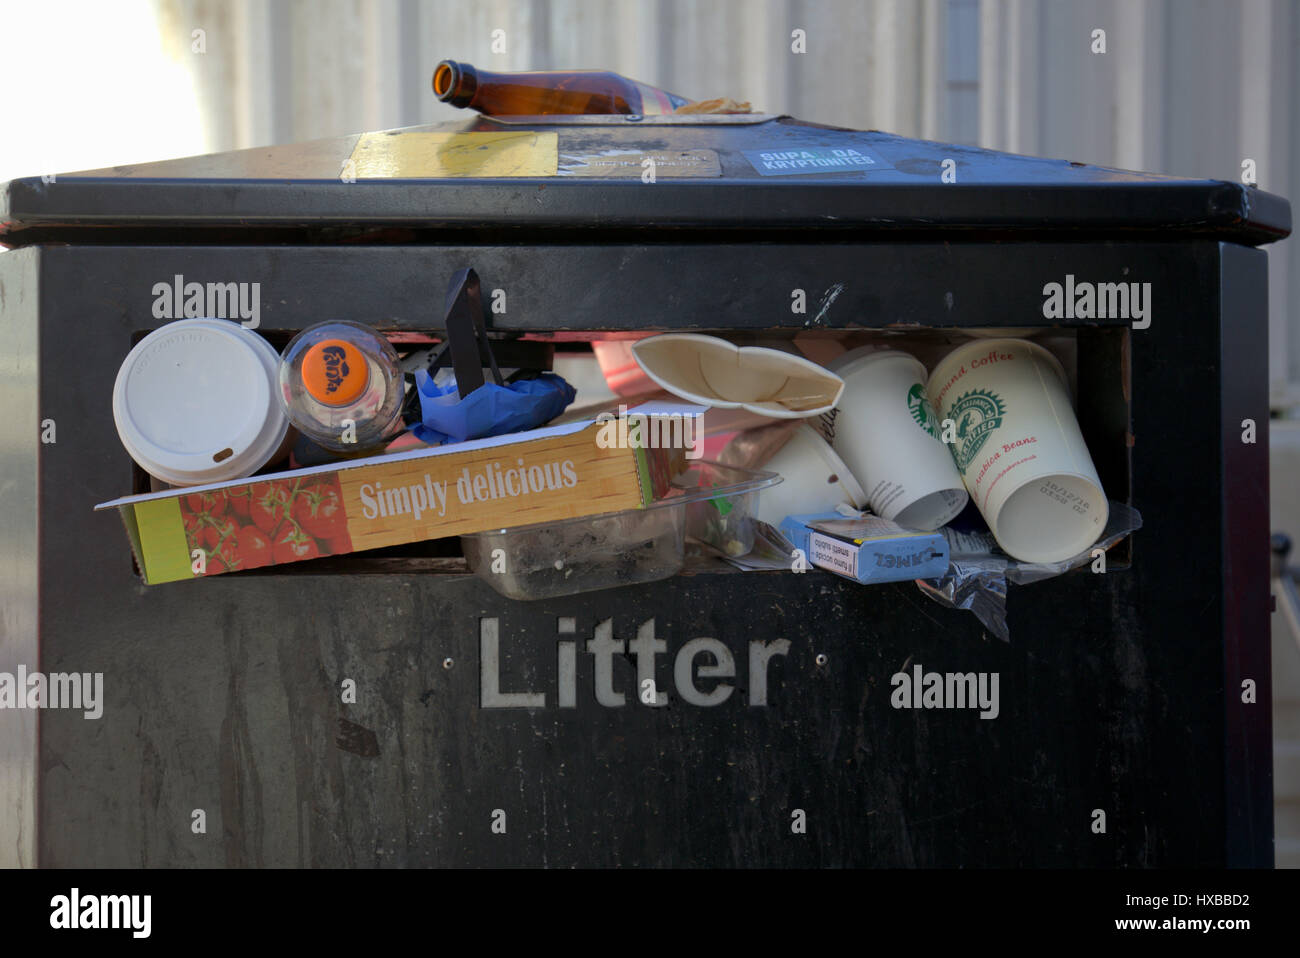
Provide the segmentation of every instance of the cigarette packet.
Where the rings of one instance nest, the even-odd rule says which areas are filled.
[[[906,529],[889,520],[874,516],[848,518],[833,512],[787,516],[781,524],[780,530],[812,565],[864,584],[940,577],[946,572],[949,561],[949,546],[942,532],[924,532]]]

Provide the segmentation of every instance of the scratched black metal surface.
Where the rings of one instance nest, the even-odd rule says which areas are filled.
[[[437,128],[443,131],[540,131],[556,135],[560,157],[611,151],[711,150],[718,154],[722,177],[690,179],[659,176],[649,192],[636,176],[622,181],[568,177],[476,178],[387,178],[339,182],[359,137],[355,136],[79,173],[60,173],[51,183],[35,176],[0,186],[0,238],[13,245],[55,238],[97,242],[85,227],[171,229],[175,243],[188,233],[223,227],[264,227],[318,237],[323,228],[408,228],[422,233],[524,228],[633,229],[656,232],[668,228],[774,231],[813,226],[824,231],[863,229],[951,234],[953,230],[1004,228],[1024,235],[1098,230],[1164,237],[1170,231],[1211,233],[1251,244],[1275,241],[1290,232],[1290,206],[1278,196],[1231,182],[1175,178],[911,139],[877,131],[856,131],[805,123],[786,117],[750,126],[657,126],[640,122],[598,127],[557,124],[503,126],[490,119],[469,117]],[[760,175],[744,153],[848,148],[871,151],[884,164],[865,172],[820,171],[791,175]]]
[[[288,246],[55,246],[42,250],[48,269],[77,280],[78,290],[58,290],[85,310],[77,325],[103,337],[104,361],[116,368],[132,344],[115,334],[159,326],[152,314],[156,283],[237,281],[259,285],[259,330],[296,330],[325,316],[354,319],[392,330],[440,329],[446,285],[453,273],[468,263],[478,272],[485,290],[503,290],[506,308],[487,317],[493,331],[545,334],[577,330],[627,331],[688,328],[738,331],[940,327],[1044,325],[1042,284],[1074,275],[1081,280],[1114,277],[1130,282],[1151,282],[1165,304],[1186,302],[1178,283],[1180,260],[1168,244],[1040,242],[1001,244],[970,242],[845,242],[816,245],[733,242],[694,244],[611,242],[572,245]],[[1062,327],[1126,326],[1124,319],[1059,320]],[[97,424],[114,427],[107,409],[92,407]],[[806,311],[792,310],[792,290],[805,292]]]
[[[1217,833],[1203,818],[1212,802],[1197,803],[1195,819],[1153,816],[1149,833],[1114,813],[1108,838],[1088,831],[1090,809],[1121,799],[1149,811],[1150,790],[1140,758],[1158,731],[1146,717],[1152,692],[1132,676],[1146,658],[1132,637],[1130,593],[1132,579],[1121,574],[1099,584],[1084,576],[1045,586],[1035,599],[1067,606],[1104,630],[1036,628],[1035,614],[1018,607],[1016,643],[984,639],[973,618],[929,604],[910,584],[863,590],[820,573],[683,577],[647,588],[527,606],[506,603],[479,581],[464,577],[367,577],[346,587],[330,577],[230,578],[130,596],[136,634],[127,635],[118,608],[75,654],[50,656],[46,668],[75,661],[105,671],[109,705],[98,724],[58,712],[44,716],[43,865],[883,865],[1110,864],[1215,859]],[[578,655],[577,709],[556,709],[556,617],[574,615],[580,641],[606,616],[624,640],[648,617],[669,647],[657,670],[670,706],[655,711],[637,702],[634,664],[616,656],[613,684],[628,696],[624,708],[601,708],[594,699],[591,655]],[[1001,715],[982,721],[975,712],[899,712],[889,706],[890,675],[915,663],[946,671],[999,671]],[[714,636],[737,654],[736,692],[712,709],[683,704],[671,682],[671,658],[686,639]],[[546,709],[479,709],[478,619],[500,617],[503,689],[544,691]],[[747,642],[788,637],[791,651],[769,667],[768,707],[747,706]],[[1179,754],[1162,754],[1157,768],[1205,757],[1189,740]],[[190,833],[192,809],[207,809],[208,835]],[[340,703],[340,682],[357,681],[357,704]],[[807,814],[807,835],[790,832],[795,808]],[[1132,690],[1115,690],[1116,664],[1124,665]],[[506,834],[490,831],[495,809],[505,811]],[[1113,729],[1105,716],[1108,700],[1124,716]]]
[[[69,248],[40,252],[40,413],[59,422],[58,445],[40,449],[40,667],[105,673],[106,714],[96,722],[62,711],[41,715],[38,858],[47,866],[173,865],[1206,865],[1271,859],[1267,778],[1243,777],[1224,756],[1227,734],[1249,768],[1268,764],[1268,730],[1244,721],[1225,688],[1223,495],[1224,436],[1214,423],[1267,410],[1220,408],[1218,315],[1231,315],[1245,342],[1264,342],[1259,302],[1221,311],[1216,244],[918,250],[912,271],[867,294],[859,285],[906,259],[896,247],[862,247],[844,296],[887,309],[959,292],[946,314],[956,326],[1032,321],[1030,291],[1066,272],[1102,277],[1121,267],[1158,284],[1158,311],[1150,329],[1132,333],[1132,502],[1145,516],[1128,571],[1081,573],[1011,591],[1011,644],[986,639],[973,617],[928,603],[908,584],[863,589],[825,574],[696,574],[642,587],[532,604],[509,602],[472,577],[419,574],[253,574],[147,588],[134,577],[118,518],[89,508],[129,487],[130,471],[107,408],[113,377],[134,330],[153,327],[148,287],[176,271],[257,282],[281,329],[327,315],[375,318],[333,273],[334,250]],[[658,675],[673,704],[657,711],[636,702],[631,663],[616,659],[614,680],[628,704],[606,709],[593,700],[591,655],[578,653],[577,709],[554,708],[557,618],[573,616],[580,642],[606,617],[624,641],[649,617],[668,648]],[[998,671],[1001,714],[892,709],[890,676],[908,663],[939,671]],[[737,655],[736,693],[716,708],[690,707],[675,694],[669,660],[687,639],[716,637]],[[818,263],[794,258],[768,272],[722,271],[712,314],[662,278],[631,315],[676,303],[689,322],[732,315],[747,283],[782,292]],[[382,301],[400,326],[415,326],[416,278],[450,262],[442,251],[393,250],[366,262],[392,281]],[[500,619],[503,688],[546,692],[544,710],[480,709],[479,619]],[[789,639],[790,653],[771,662],[768,707],[746,705],[748,642]],[[535,276],[523,251],[476,250],[498,282],[523,288]],[[1266,614],[1249,603],[1234,641],[1247,651],[1267,641]],[[884,326],[890,313],[871,311],[835,321]],[[543,330],[568,304],[528,315]],[[658,260],[639,252],[628,261],[645,277]],[[1252,828],[1229,830],[1228,815],[1243,808]],[[1126,456],[1108,445],[1104,469],[1122,468]],[[793,810],[806,811],[807,834],[791,834]],[[1106,834],[1092,833],[1093,809],[1107,812]],[[356,704],[341,701],[343,680],[356,681]],[[191,831],[194,809],[206,812],[206,835]],[[1186,368],[1202,373],[1202,388],[1185,389]],[[506,834],[491,832],[493,810],[505,812]]]

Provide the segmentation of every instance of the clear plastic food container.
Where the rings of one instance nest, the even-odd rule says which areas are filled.
[[[506,597],[525,600],[542,599],[664,579],[677,573],[683,566],[689,508],[710,510],[723,521],[702,522],[699,535],[710,536],[710,529],[724,533],[720,541],[737,540],[742,527],[748,527],[752,544],[752,516],[759,490],[782,481],[776,473],[735,468],[698,459],[674,479],[672,492],[647,507],[552,523],[486,531],[460,536],[468,567]]]
[[[714,494],[707,498],[699,498],[686,504],[686,535],[707,543],[728,556],[741,556],[751,552],[754,540],[754,523],[757,513],[760,487],[725,490],[715,487],[711,490]]]

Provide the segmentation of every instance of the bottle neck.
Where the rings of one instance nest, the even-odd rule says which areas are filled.
[[[433,78],[433,90],[438,99],[458,108],[467,107],[473,99],[479,87],[479,72],[471,65],[447,60],[441,62],[435,70]]]

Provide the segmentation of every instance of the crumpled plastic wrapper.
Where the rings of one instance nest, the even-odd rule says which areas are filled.
[[[410,431],[423,443],[435,445],[501,435],[539,427],[562,413],[574,400],[576,392],[568,382],[554,373],[544,372],[536,377],[499,386],[494,383],[485,383],[464,397],[460,397],[452,370],[443,369],[434,377],[423,370],[417,371],[415,378],[421,407],[422,421],[413,425]]]
[[[946,527],[943,531],[950,546],[950,565],[947,573],[940,579],[914,580],[922,593],[944,606],[972,611],[987,629],[1003,641],[1010,642],[1006,603],[1008,582],[1023,585],[1043,580],[1092,563],[1094,549],[1107,550],[1143,525],[1138,510],[1111,500],[1107,525],[1098,541],[1071,559],[1055,563],[1027,563],[1016,560],[998,550],[992,535],[987,532],[961,533]]]

